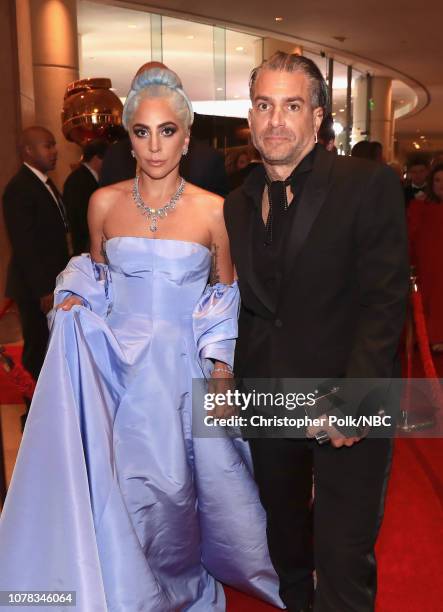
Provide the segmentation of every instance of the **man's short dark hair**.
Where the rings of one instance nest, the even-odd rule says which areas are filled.
[[[329,101],[328,87],[325,80],[319,68],[312,60],[297,54],[289,54],[281,51],[277,51],[268,59],[263,61],[261,65],[253,69],[250,76],[249,84],[251,101],[253,100],[255,83],[261,70],[268,70],[288,72],[301,72],[307,77],[310,82],[311,104],[312,108],[322,107],[325,112],[328,107]]]
[[[82,157],[82,161],[87,162],[91,161],[92,158],[96,156],[103,159],[107,149],[109,145],[107,141],[98,139],[89,142],[82,147],[83,153]]]
[[[406,166],[408,170],[414,166],[424,166],[429,169],[430,164],[430,160],[428,155],[424,154],[417,154],[409,157],[408,158],[406,162]]]
[[[364,159],[370,159],[370,160],[374,159],[373,155],[373,151],[372,142],[365,140],[363,140],[356,143],[352,148],[351,152],[351,156]]]

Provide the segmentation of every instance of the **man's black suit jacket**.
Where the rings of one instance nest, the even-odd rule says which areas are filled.
[[[422,186],[424,187],[422,188],[413,187],[410,183],[404,187],[404,193],[405,205],[407,209],[409,205],[412,200],[416,199],[418,194],[420,194],[419,196],[423,197],[423,195],[422,194],[426,192],[426,186]]]
[[[89,250],[89,233],[87,221],[87,213],[89,200],[91,196],[98,187],[98,183],[88,168],[82,164],[69,175],[65,182],[63,192],[63,199],[67,212],[72,239],[73,251],[74,256],[80,254]]]
[[[12,247],[12,254],[8,272],[6,294],[16,300],[24,300],[37,299],[50,293],[54,290],[56,277],[65,266],[68,260],[68,255],[65,226],[56,203],[44,184],[27,166],[23,165],[6,187],[3,197],[3,206],[5,223]]]
[[[204,142],[191,138],[188,154],[180,160],[180,174],[189,182],[218,195],[225,196],[229,190],[223,155]],[[106,153],[100,177],[100,183],[101,187],[134,178],[136,173],[136,162],[131,153],[131,145],[129,136],[111,146]]]
[[[319,147],[311,173],[306,183],[294,217],[280,265],[283,275],[278,295],[272,301],[264,290],[253,265],[252,233],[255,204],[260,205],[264,182],[264,170],[260,167],[248,177],[243,185],[227,197],[224,210],[233,259],[238,275],[242,301],[235,361],[236,375],[250,377],[295,377],[299,378],[332,377],[371,378],[392,376],[400,336],[404,320],[408,289],[408,259],[403,194],[398,178],[387,166],[355,158],[337,156]]]

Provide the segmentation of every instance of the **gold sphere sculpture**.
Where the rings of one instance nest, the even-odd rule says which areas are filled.
[[[116,140],[123,130],[122,123],[122,114],[123,106],[121,101],[115,93],[111,91],[112,83],[109,78],[89,78],[76,81],[68,85],[66,89],[61,117],[63,133],[67,140],[82,145],[92,140],[99,139]]]

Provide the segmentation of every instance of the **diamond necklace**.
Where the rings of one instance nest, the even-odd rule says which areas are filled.
[[[132,191],[132,195],[135,203],[143,215],[148,217],[150,224],[149,230],[153,232],[157,231],[158,220],[164,218],[177,207],[175,206],[183,193],[186,181],[181,177],[179,186],[176,192],[165,205],[160,208],[152,208],[146,205],[143,200],[139,190],[139,175],[137,175],[134,180],[134,185]]]

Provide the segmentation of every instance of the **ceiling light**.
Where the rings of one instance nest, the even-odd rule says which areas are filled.
[[[186,39],[191,40],[193,40],[195,38],[194,35],[188,35],[187,34]]]
[[[339,112],[344,112],[345,110],[346,109],[343,108],[339,109]]]
[[[134,24],[130,24],[129,23],[128,28],[132,29],[136,29],[137,27],[138,26]]]
[[[234,49],[239,52],[240,52],[244,51],[244,47],[242,46],[238,46]]]
[[[237,93],[235,96],[234,94],[234,99],[239,99],[240,97]]]
[[[283,17],[275,17],[275,21],[278,22],[279,22],[283,21]]]
[[[223,91],[223,87],[217,87],[216,90],[219,91]]]
[[[413,142],[413,144],[414,148],[418,150],[419,149],[421,148],[419,143],[415,142]]]
[[[336,116],[336,112],[332,112],[332,116]]]
[[[419,137],[424,140],[426,138],[424,137],[426,136],[422,135]]]

